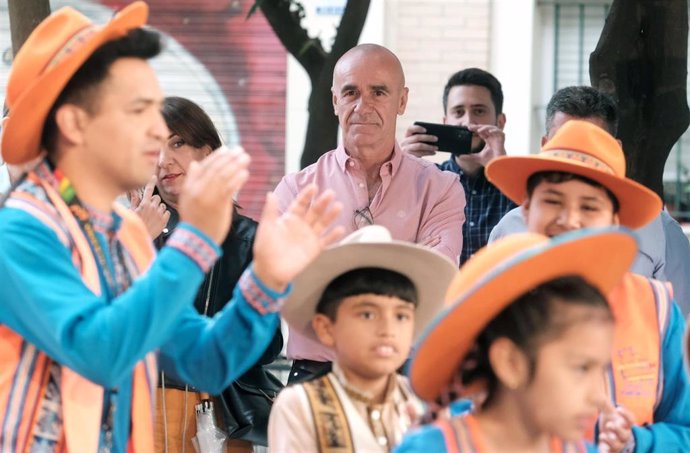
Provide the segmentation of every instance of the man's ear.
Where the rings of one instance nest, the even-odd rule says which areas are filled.
[[[499,382],[508,389],[515,390],[529,382],[530,378],[530,366],[528,358],[522,350],[512,341],[507,338],[503,337],[494,341],[489,348],[489,362]]]
[[[334,113],[334,115],[338,116],[337,109],[337,96],[334,90],[334,87],[332,87],[331,90],[332,98],[332,102]]]
[[[403,87],[403,91],[401,95],[399,104],[398,109],[397,111],[398,115],[403,115],[406,109],[407,101],[408,103],[409,88],[407,87]]]
[[[55,114],[55,120],[59,134],[67,141],[72,144],[82,144],[84,141],[84,131],[89,119],[88,113],[82,108],[74,104],[66,103],[59,107]]]
[[[312,319],[312,326],[320,342],[326,346],[331,347],[335,347],[335,339],[333,333],[333,328],[334,322],[327,316],[320,313],[316,313]]]
[[[504,113],[500,113],[497,118],[497,124],[496,124],[499,129],[503,130],[505,126],[506,122],[506,116]]]

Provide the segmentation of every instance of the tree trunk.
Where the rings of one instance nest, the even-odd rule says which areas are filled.
[[[308,107],[309,115],[304,146],[300,163],[301,169],[317,161],[321,155],[337,146],[338,120],[334,112],[331,89],[332,83],[332,71],[335,62],[330,62],[323,68],[318,79],[312,82],[312,90],[309,99]]]
[[[50,7],[49,0],[9,0],[8,6],[13,55],[16,55],[19,49],[36,26],[45,18],[50,14]]]
[[[287,50],[293,55],[306,71],[310,79],[312,88],[308,104],[309,118],[301,161],[302,168],[314,163],[322,154],[336,147],[338,123],[333,111],[331,90],[333,69],[338,59],[347,51],[358,44],[370,4],[370,0],[348,0],[346,5],[330,52],[326,53],[318,39],[309,37],[305,29],[301,28],[301,19],[297,9],[290,9],[298,2],[290,0],[256,0],[255,4],[260,8],[272,28]]]
[[[664,165],[673,146],[690,124],[690,114],[686,98],[688,27],[688,0],[614,0],[612,4],[596,49],[590,56],[590,77],[592,86],[612,95],[618,103],[620,116],[618,131],[626,155],[628,176],[653,190],[663,198],[663,177]]]

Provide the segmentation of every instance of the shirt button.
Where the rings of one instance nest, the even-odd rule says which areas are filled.
[[[360,188],[364,188],[364,184],[360,182],[359,184],[358,184]]]
[[[349,161],[348,164],[350,167],[354,167],[355,165],[356,164],[352,161]]]
[[[476,190],[472,190],[471,193],[472,195],[476,195],[477,193],[477,191]]]
[[[475,222],[469,222],[469,224],[471,227],[475,226]]]
[[[379,420],[381,415],[379,410],[373,410],[371,413],[371,418],[374,420]]]

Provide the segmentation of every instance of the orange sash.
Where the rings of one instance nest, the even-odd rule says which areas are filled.
[[[671,308],[672,299],[670,289],[663,283],[629,272],[608,297],[616,320],[616,328],[612,361],[612,377],[609,381],[609,393],[617,404],[628,408],[635,416],[635,423],[640,425],[653,423],[655,409],[662,391],[662,377],[661,350]]]

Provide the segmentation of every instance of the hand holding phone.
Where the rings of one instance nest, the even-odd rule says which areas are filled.
[[[416,121],[414,124],[422,127],[426,130],[426,134],[436,136],[438,140],[435,142],[422,142],[438,147],[438,151],[449,152],[455,155],[472,154],[471,146],[472,140],[472,132],[462,126],[456,126]]]

